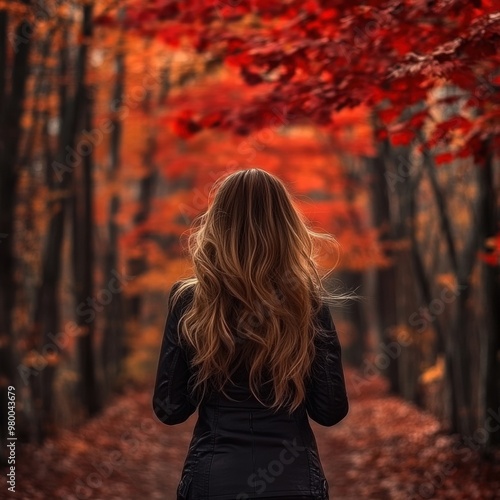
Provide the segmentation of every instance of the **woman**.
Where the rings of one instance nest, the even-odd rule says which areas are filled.
[[[168,302],[168,311],[153,398],[153,409],[159,420],[169,426],[183,422],[198,409],[198,418],[177,490],[177,499],[201,500],[284,499],[328,499],[328,487],[308,417],[324,426],[332,426],[344,418],[349,411],[341,359],[341,348],[327,303],[346,296],[333,296],[323,286],[315,260],[314,239],[335,241],[333,237],[312,231],[297,210],[289,192],[279,179],[260,169],[237,171],[216,183],[217,191],[207,211],[197,219],[198,226],[189,236],[189,248],[196,277],[173,283]]]

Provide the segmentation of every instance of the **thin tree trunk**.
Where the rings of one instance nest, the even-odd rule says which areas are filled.
[[[457,297],[454,303],[454,311],[450,330],[446,338],[446,375],[450,391],[451,418],[452,430],[466,436],[472,435],[477,425],[477,408],[472,407],[473,393],[480,389],[474,384],[474,374],[463,368],[472,366],[472,354],[468,336],[468,326],[472,324],[468,300],[472,293],[472,272],[477,260],[477,253],[482,247],[485,234],[486,234],[484,217],[479,217],[477,223],[472,226],[459,262],[452,231],[452,224],[447,208],[443,191],[439,185],[436,174],[436,168],[433,160],[428,153],[424,158],[424,165],[428,174],[438,211],[438,215],[446,246],[448,259],[452,272],[455,276],[457,291]],[[483,216],[488,208],[480,207],[484,200],[479,200],[479,215]],[[481,172],[478,176],[481,185],[481,176]],[[490,347],[494,348],[492,340]],[[484,167],[475,167],[479,169]]]
[[[53,344],[52,335],[59,331],[60,321],[60,309],[58,292],[61,273],[62,249],[64,237],[68,195],[68,188],[72,174],[72,169],[58,174],[54,166],[52,154],[48,140],[44,141],[46,164],[46,180],[51,193],[48,204],[48,211],[51,215],[46,236],[42,260],[41,283],[38,290],[34,312],[32,342],[39,352],[43,353],[44,346]],[[35,408],[41,408],[42,412],[33,412],[30,419],[32,439],[40,443],[54,431],[53,401],[52,397],[54,376],[56,367],[50,364],[45,364],[39,377],[34,371],[28,373],[32,398]],[[63,42],[59,55],[59,100],[60,120],[57,157],[59,164],[65,163],[66,147],[70,138],[68,134],[71,121],[75,111],[72,106],[67,106],[67,70],[68,46]],[[48,114],[43,131],[47,132]],[[66,29],[62,35],[62,40],[66,40]]]
[[[110,392],[119,374],[124,356],[124,340],[123,335],[124,331],[122,291],[120,287],[114,294],[110,304],[106,306],[105,315],[105,325],[102,346],[102,357],[103,371],[105,375],[104,382],[104,390],[106,394]],[[112,100],[113,124],[110,142],[110,162],[109,179],[112,183],[116,181],[117,173],[120,168],[121,162],[120,152],[122,133],[122,124],[116,113],[123,104],[123,99],[125,72],[125,58],[123,33],[121,33],[116,54],[116,78]],[[118,264],[118,226],[115,220],[119,210],[120,200],[118,193],[114,190],[109,207],[108,238],[104,263],[105,268],[104,273],[107,283],[114,279]],[[123,11],[119,12],[120,22],[123,15]]]
[[[391,214],[392,237],[402,244],[399,249],[394,252],[395,281],[396,293],[395,304],[396,324],[407,326],[408,320],[417,308],[417,293],[415,287],[415,279],[411,262],[411,251],[409,247],[413,213],[412,206],[415,202],[415,197],[419,179],[409,167],[411,163],[409,148],[400,149],[400,153],[396,156],[395,152],[391,147],[391,156],[387,161],[386,172],[390,172],[399,177],[399,182],[393,183],[390,198],[392,207]],[[399,392],[405,399],[415,402],[417,398],[418,378],[419,380],[422,354],[415,339],[411,343],[403,345],[398,342],[394,348],[395,353],[392,361],[397,367],[398,384]],[[404,171],[406,175],[402,176],[404,166],[409,169]],[[397,335],[391,340],[397,343]]]
[[[0,123],[3,123],[3,118],[6,88],[6,79],[8,59],[7,54],[7,44],[8,22],[8,14],[5,9],[1,9],[0,12]]]
[[[84,155],[80,168],[75,169],[75,174],[73,186],[73,267],[75,286],[75,302],[77,306],[76,324],[82,329],[77,341],[77,350],[80,378],[80,395],[84,409],[89,417],[99,412],[102,406],[102,399],[97,387],[95,360],[94,343],[95,324],[94,320],[81,313],[81,305],[88,305],[87,300],[93,297],[93,267],[94,262],[93,239],[93,187],[92,176],[93,156],[91,152]],[[74,134],[75,140],[82,146],[83,142],[76,139],[82,130],[81,124],[88,131],[92,131],[92,105],[93,99],[91,90],[85,81],[86,75],[88,49],[87,44],[92,34],[92,4],[85,4],[83,8],[83,22],[82,29],[83,41],[80,47],[77,69],[77,76],[78,86],[74,100],[81,112],[76,115]],[[92,150],[93,145],[85,145]]]
[[[7,44],[8,14],[3,9],[0,13],[0,148],[0,295],[0,331],[5,338],[0,347],[0,379],[4,379],[4,383],[0,384],[0,399],[7,402],[7,388],[10,384],[16,385],[15,367],[17,363],[17,353],[14,347],[14,336],[12,318],[15,301],[15,264],[13,234],[14,215],[18,174],[18,148],[21,132],[21,122],[27,81],[29,74],[29,59],[31,42],[29,38],[17,46],[14,55],[8,97],[5,97],[7,89]],[[29,21],[22,21],[17,28],[15,36],[22,37],[33,28]],[[1,433],[0,444],[0,462],[5,463],[6,449],[5,433]],[[0,411],[0,425],[2,429],[6,428],[6,411]]]
[[[446,332],[445,339],[445,371],[446,389],[450,411],[450,419],[451,431],[458,432],[461,426],[460,409],[465,407],[464,385],[462,370],[459,362],[460,356],[460,349],[458,346],[458,340],[455,335],[456,327],[452,327]],[[440,227],[444,237],[446,252],[451,270],[456,279],[456,286],[461,288],[462,284],[459,276],[460,270],[456,250],[452,234],[451,224],[448,214],[445,200],[437,179],[435,166],[429,152],[423,156],[423,165],[427,173],[436,204]],[[425,143],[422,132],[419,136],[420,144]],[[463,310],[457,313],[462,314]]]
[[[487,447],[500,443],[500,429],[485,424],[492,418],[487,409],[497,410],[500,406],[500,313],[498,307],[500,303],[500,265],[493,266],[483,263],[482,267],[484,279],[484,296],[489,303],[485,309],[487,314],[485,331],[487,335],[483,351],[485,359],[483,361],[485,366],[484,375],[480,382],[484,389],[484,401],[482,410],[484,414],[484,427],[488,432]],[[480,237],[482,242],[497,235],[500,229],[500,210],[497,203],[497,197],[495,189],[494,162],[491,139],[484,141],[483,147],[485,162],[480,168],[479,174],[480,196],[479,222],[483,225],[483,232]]]
[[[386,268],[380,268],[375,271],[375,294],[374,299],[380,341],[384,346],[392,341],[390,334],[396,324],[396,301],[395,292],[396,274],[395,269],[393,265]],[[371,161],[371,171],[372,183],[371,188],[373,204],[373,225],[382,230],[381,243],[391,239],[391,219],[387,181],[385,177],[388,145],[386,140],[379,147],[378,155]],[[381,367],[381,371],[389,381],[391,392],[398,393],[399,389],[397,359],[389,359],[386,367]]]
[[[147,174],[140,180],[139,195],[139,208],[134,217],[134,224],[139,225],[148,219],[151,209],[151,203],[157,176],[157,169],[154,163],[154,157],[157,145],[156,140],[156,131],[154,127],[150,127],[148,133],[145,148],[143,154],[143,164],[147,170]],[[128,274],[132,276],[138,276],[146,272],[147,268],[147,260],[145,255],[128,260]],[[137,294],[128,297],[128,304],[129,318],[135,321],[139,320],[141,308],[141,295]],[[149,114],[152,112],[152,97],[151,90],[147,89],[142,105],[144,113]],[[159,98],[166,99],[166,93],[169,88],[167,84],[162,84],[165,93]],[[169,78],[169,72],[164,70],[163,74],[165,78]]]

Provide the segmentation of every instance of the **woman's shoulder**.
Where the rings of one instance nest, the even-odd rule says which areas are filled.
[[[177,290],[182,290],[182,293],[191,293],[194,289],[195,281],[194,283],[193,279],[189,278],[190,279],[180,279],[176,281],[172,284],[170,288],[171,292],[175,292]]]
[[[192,299],[194,290],[194,282],[190,279],[185,280],[178,280],[174,282],[171,286],[169,294],[169,303],[175,306],[183,306],[187,304]]]

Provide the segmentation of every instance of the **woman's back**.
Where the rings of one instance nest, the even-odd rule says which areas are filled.
[[[185,421],[198,407],[199,415],[177,493],[178,499],[204,499],[295,498],[306,497],[326,500],[329,492],[307,416],[322,425],[334,425],[348,413],[348,404],[341,361],[341,349],[327,303],[333,296],[323,286],[316,261],[315,240],[336,241],[331,236],[313,231],[298,212],[288,191],[280,180],[259,168],[232,173],[224,179],[207,211],[198,218],[199,225],[189,237],[189,249],[195,276],[175,283],[171,291],[153,401],[154,412],[163,423],[173,425]]]
[[[191,364],[192,353],[188,346],[178,341],[178,322],[193,296],[188,292],[173,306],[170,302],[153,401],[154,412],[163,423],[171,425],[183,422],[198,408],[198,416],[177,493],[177,499],[216,500],[263,498],[302,498],[328,499],[328,487],[321,464],[315,439],[308,420],[308,416],[322,425],[330,426],[340,421],[349,411],[341,360],[341,349],[333,322],[327,305],[322,307],[318,316],[318,324],[327,335],[318,338],[317,353],[307,385],[307,396],[304,402],[290,414],[286,408],[271,409],[260,401],[272,399],[272,384],[264,384],[259,402],[248,385],[248,368],[243,361],[236,366],[224,392],[211,391],[200,401],[194,400],[189,392],[189,380],[193,375]],[[172,288],[170,298],[177,287],[177,283]]]

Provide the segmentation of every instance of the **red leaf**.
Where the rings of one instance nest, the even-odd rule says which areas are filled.
[[[470,89],[474,89],[478,86],[478,81],[476,77],[472,71],[461,68],[460,71],[455,72],[450,75],[450,80],[458,86],[465,90]]]
[[[383,123],[387,125],[391,123],[397,119],[400,115],[401,113],[400,109],[394,108],[395,107],[391,107],[386,109],[378,111],[379,118],[380,118]]]
[[[413,46],[413,41],[406,36],[400,34],[400,35],[396,36],[393,41],[393,46],[399,55],[404,55],[408,53],[408,51],[412,50]]]
[[[229,37],[226,39],[227,47],[229,53],[233,53],[237,50],[241,50],[242,48],[245,44],[244,40],[240,38],[232,36],[233,37]]]
[[[225,56],[225,62],[229,65],[237,67],[243,67],[249,65],[253,62],[253,57],[246,52]]]
[[[199,123],[195,122],[192,118],[192,111],[186,110],[181,113],[173,120],[172,127],[174,133],[183,139],[187,139],[191,137],[202,129]]]
[[[428,142],[429,147],[433,147],[442,141],[447,142],[449,135],[449,131],[458,129],[465,133],[469,132],[472,126],[472,122],[466,118],[462,116],[458,115],[451,118],[447,120],[437,124],[431,135],[431,137]]]
[[[405,146],[409,144],[414,137],[414,132],[410,130],[406,129],[395,132],[390,133],[389,137],[391,142],[394,146]]]
[[[437,166],[445,163],[448,163],[455,159],[455,155],[453,154],[448,152],[448,153],[437,154],[434,159]]]
[[[318,17],[321,21],[330,21],[338,17],[338,11],[334,8],[327,8],[329,9],[324,9]]]
[[[480,260],[491,266],[495,267],[499,265],[500,259],[499,261],[499,256],[495,253],[478,252],[480,253],[478,255]]]
[[[427,109],[423,111],[419,112],[412,116],[408,121],[408,125],[412,127],[419,128],[423,125],[423,122],[429,117]]]

